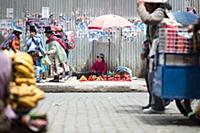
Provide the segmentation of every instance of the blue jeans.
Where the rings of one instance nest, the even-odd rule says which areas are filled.
[[[153,82],[154,76],[154,70],[153,72],[149,72],[148,76],[149,88],[151,95],[151,99],[152,97],[151,101],[151,105],[152,109],[156,110],[161,111],[165,110],[165,100],[160,98],[160,97],[154,94],[153,91],[154,87],[153,86],[154,80]]]
[[[42,68],[38,66],[34,66],[35,71],[36,75],[36,80],[39,81],[40,81],[40,75],[42,72]]]

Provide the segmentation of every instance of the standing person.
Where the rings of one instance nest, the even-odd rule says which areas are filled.
[[[57,40],[62,47],[63,47],[66,52],[68,58],[68,51],[69,51],[67,47],[68,43],[67,35],[65,34],[62,28],[62,26],[58,25],[59,26],[55,26],[55,40]]]
[[[151,42],[151,41],[147,39],[147,41],[146,39],[143,43],[141,55],[141,59],[144,60],[145,64],[144,63],[145,67],[145,79],[147,88],[149,95],[149,100],[147,105],[142,107],[142,109],[146,109],[150,107],[151,107],[151,100],[152,98],[149,86],[148,78],[149,66],[149,60],[148,55],[150,50]]]
[[[45,52],[45,49],[42,43],[42,40],[40,36],[35,34],[37,33],[36,30],[35,26],[30,26],[30,37],[27,42],[27,52],[33,57],[35,72],[36,70],[36,76],[37,82],[41,82],[41,77],[40,79],[42,72],[44,75],[45,71],[45,67],[46,66],[42,65],[41,60]]]
[[[65,30],[65,18],[63,14],[61,12],[59,16],[58,24],[61,25],[64,30]]]
[[[56,23],[55,18],[54,20],[54,15],[51,11],[48,22],[49,25],[55,25]]]
[[[22,33],[22,27],[16,26],[15,26],[13,30],[13,31],[12,35],[11,33],[7,40],[3,42],[1,48],[2,46],[2,49],[14,50],[12,51],[16,52],[20,50],[21,43],[20,42],[20,36]]]
[[[65,50],[68,58],[69,56],[70,49],[74,49],[75,47],[74,41],[73,43],[72,40],[73,42],[73,37],[71,36],[69,36],[69,40],[68,41],[68,36],[63,30],[62,26],[58,25],[55,27],[55,37],[58,37],[56,39],[61,45]]]
[[[65,63],[67,60],[67,56],[64,49],[61,46],[55,39],[54,36],[53,31],[52,31],[50,26],[49,26],[45,28],[45,32],[47,39],[48,39],[46,43],[47,45],[47,50],[46,54],[49,55],[51,62],[50,68],[51,72],[51,75],[55,76],[53,80],[50,80],[50,82],[59,82],[59,74],[60,74],[58,69],[60,64],[61,65],[62,65],[64,70],[63,71],[63,75],[65,72]]]
[[[153,87],[154,69],[153,71],[154,65],[154,59],[155,51],[157,47],[158,43],[158,28],[159,24],[164,18],[168,18],[168,10],[171,10],[171,6],[166,2],[169,0],[137,0],[137,10],[139,15],[144,23],[147,24],[147,40],[149,40],[152,45],[151,47],[150,45],[150,52],[148,56],[149,60],[148,80],[148,84],[147,84],[149,88],[151,102],[149,107],[148,105],[143,111],[145,113],[164,113],[165,109],[165,104],[166,104],[164,100],[152,93],[154,88]]]

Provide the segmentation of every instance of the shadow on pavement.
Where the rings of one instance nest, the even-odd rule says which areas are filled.
[[[192,120],[188,118],[178,114],[172,114],[174,115],[166,114],[159,115],[153,114],[143,114],[145,115],[140,115],[136,116],[137,118],[145,124],[152,125],[167,125],[165,126],[169,125],[188,126],[199,127],[199,125]]]
[[[142,110],[141,106],[137,105],[127,105],[123,106],[120,106],[119,109],[116,110],[116,113],[123,114],[130,114],[137,118],[142,122],[145,124],[150,125],[168,125],[188,126],[199,127],[199,125],[192,120],[188,118],[183,116],[182,114],[173,112],[174,113],[167,112],[164,114],[144,114],[142,111]]]

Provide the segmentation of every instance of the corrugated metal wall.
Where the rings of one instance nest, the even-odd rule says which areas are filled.
[[[200,14],[200,1],[198,0],[190,0],[191,3],[190,4],[191,7],[195,7],[197,11],[198,14]]]
[[[111,13],[121,15],[125,17],[131,17],[136,15],[135,6],[135,1],[133,0],[0,0],[0,7],[1,5],[0,12],[0,16],[4,18],[6,17],[6,8],[14,8],[15,14],[14,13],[15,18],[21,18],[24,16],[24,12],[27,10],[31,12],[32,13],[36,13],[41,12],[43,6],[44,7],[50,7],[50,12],[54,13],[57,17],[60,13],[63,13],[68,16],[71,17],[75,15],[73,14],[80,15],[84,15],[84,14],[91,17],[99,16],[99,15]]]
[[[120,39],[113,40],[110,44],[107,42],[96,42],[98,41],[90,42],[89,43],[88,38],[80,38],[76,40],[76,48],[71,51],[69,56],[69,60],[70,64],[75,70],[82,71],[88,70],[90,65],[93,63],[96,58],[96,55],[100,53],[104,53],[105,55],[105,59],[108,64],[109,69],[112,70],[117,66],[121,65],[126,66],[132,69],[133,71],[133,75],[138,75],[140,72],[142,63],[140,59],[141,45],[142,42],[145,38],[142,32],[141,33],[134,37],[132,41],[129,41],[122,39],[122,41],[118,40]],[[121,61],[119,63],[119,57]],[[109,45],[110,47],[110,53],[109,50]]]
[[[14,18],[23,18],[24,15],[27,10],[31,13],[38,13],[42,11],[42,7],[49,7],[51,12],[55,14],[55,16],[57,16],[61,13],[62,13],[70,17],[74,17],[74,14],[79,15],[83,15],[85,14],[86,16],[93,17],[105,14],[111,13],[122,16],[128,18],[137,16],[136,7],[136,0],[0,0],[0,17],[5,19],[6,15],[6,8],[14,8]],[[182,10],[180,11],[186,10],[187,5],[188,7],[188,2],[185,0],[169,0],[169,1],[172,5],[174,10]],[[195,6],[199,6],[199,0],[192,0],[193,3],[195,3]]]
[[[32,13],[37,13],[41,12],[42,8],[46,6],[50,8],[50,12],[53,12],[57,16],[62,13],[72,18],[73,21],[76,16],[85,15],[89,17],[94,17],[99,16],[105,14],[111,13],[125,17],[130,18],[137,17],[136,6],[136,0],[0,0],[0,18],[6,18],[6,8],[14,8],[14,19],[22,18],[27,10]],[[96,56],[95,55],[100,52],[104,53],[110,69],[112,69],[118,65],[123,65],[129,67],[133,70],[133,75],[138,75],[140,71],[141,67],[140,52],[141,44],[144,39],[143,32],[134,37],[132,41],[127,41],[123,39],[121,40],[118,38],[111,42],[110,47],[111,51],[109,55],[109,43],[89,42],[88,37],[82,38],[76,38],[76,48],[71,51],[69,58],[70,65],[79,71],[83,70],[88,70],[90,65],[94,60]],[[168,0],[172,5],[174,11],[181,10],[179,11],[184,11],[189,4],[186,0]],[[71,22],[74,23],[74,21]]]

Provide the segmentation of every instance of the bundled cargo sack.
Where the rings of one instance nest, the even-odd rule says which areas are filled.
[[[14,110],[23,109],[31,109],[37,106],[38,101],[39,101],[44,98],[44,92],[37,88],[36,84],[36,80],[34,66],[32,57],[28,54],[23,52],[18,52],[12,56],[12,80],[10,84],[10,103],[12,107]]]

